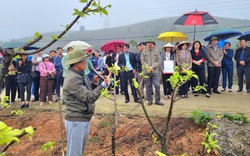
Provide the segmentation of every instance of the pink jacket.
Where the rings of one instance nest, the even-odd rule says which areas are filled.
[[[52,72],[52,74],[55,74],[56,73],[54,64],[50,62],[45,62],[43,61],[39,63],[38,67],[40,74],[40,76],[48,76],[48,72]],[[47,65],[47,70],[46,68]],[[46,63],[46,67],[45,65]]]

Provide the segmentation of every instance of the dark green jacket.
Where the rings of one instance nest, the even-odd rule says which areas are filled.
[[[83,72],[76,71],[70,68],[69,68],[66,74],[63,86],[63,102],[64,102],[66,106],[65,113],[65,120],[72,121],[84,122],[85,121],[90,121],[94,113],[95,103],[99,96],[101,91],[104,87],[101,85],[97,86],[92,84],[87,77]],[[94,89],[91,88],[96,88]]]

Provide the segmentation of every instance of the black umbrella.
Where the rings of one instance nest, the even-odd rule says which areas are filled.
[[[27,43],[23,42],[16,41],[14,42],[7,42],[2,44],[2,47],[8,49],[20,48],[21,47],[25,45]],[[24,49],[25,50],[35,50],[40,48],[36,46],[32,46]]]
[[[211,33],[211,34],[204,38],[205,41],[210,41],[213,36],[215,36],[219,38],[220,40],[224,40],[234,37],[242,35],[242,33],[240,31],[232,29],[226,28],[224,29],[219,29]]]
[[[238,40],[245,39],[246,41],[250,41],[250,31],[248,31],[246,32],[238,38]]]

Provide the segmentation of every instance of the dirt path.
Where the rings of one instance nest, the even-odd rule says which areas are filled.
[[[234,113],[232,114],[239,113],[244,113],[250,119],[250,94],[245,92],[237,93],[235,89],[232,93],[228,92],[224,92],[220,95],[216,94],[212,94],[210,98],[206,98],[205,95],[200,94],[197,98],[191,94],[188,99],[182,99],[176,102],[174,107],[173,114],[176,117],[184,117],[190,115],[190,113],[198,107],[204,111],[208,111],[218,113],[225,112]],[[147,106],[149,114],[152,116],[165,116],[169,106],[170,100],[165,100],[162,95],[162,100],[165,104],[165,106],[161,106],[153,105],[149,107]],[[113,102],[104,98],[102,98],[97,101],[96,113],[105,114],[113,112]],[[118,107],[120,114],[128,114],[137,104],[131,102],[128,104],[124,104],[125,97],[121,95],[118,95],[118,100],[119,104]],[[143,115],[143,112],[141,106],[139,106],[130,114],[137,115]],[[144,102],[147,103],[147,101]]]
[[[197,98],[190,94],[189,98],[180,100],[175,104],[173,112],[173,116],[178,117],[185,117],[189,116],[191,112],[199,107],[202,111],[208,111],[217,113],[226,112],[235,114],[236,113],[244,113],[250,119],[250,94],[245,92],[237,93],[236,90],[237,86],[233,86],[234,90],[231,93],[227,91],[219,95],[217,94],[212,94],[210,98],[206,98],[205,95],[200,94]],[[137,115],[144,115],[141,106],[138,106],[138,104],[133,102],[132,94],[130,97],[130,103],[126,104],[124,103],[125,97],[119,94],[117,97],[119,113],[122,115],[126,114]],[[97,100],[95,114],[111,114],[114,112],[113,106],[113,102],[105,98],[101,98]],[[161,106],[153,105],[149,107],[147,106],[149,114],[152,116],[165,116],[169,106],[170,100],[164,100],[161,94],[162,100],[165,104],[165,106]],[[45,109],[58,110],[58,104],[51,105],[45,104],[45,107],[40,107],[38,102],[34,103],[30,103],[30,109]],[[17,109],[20,105],[20,102],[17,102],[17,106],[13,107]],[[147,104],[147,101],[144,102]],[[63,108],[64,110],[64,105]]]

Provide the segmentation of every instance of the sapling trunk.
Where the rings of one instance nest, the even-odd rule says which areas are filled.
[[[136,90],[139,96],[139,100],[140,99],[143,111],[146,117],[146,118],[154,131],[158,136],[161,140],[162,138],[162,134],[158,129],[153,123],[150,117],[151,116],[149,116],[143,101],[141,94],[138,89],[138,87]]]
[[[166,140],[167,142],[166,137],[168,130],[169,123],[172,115],[173,105],[174,107],[176,93],[178,90],[179,89],[175,90],[177,89],[173,89],[173,91],[171,95],[171,99],[170,106],[166,120],[166,122],[164,126],[163,132],[162,135],[163,133],[162,141],[161,145],[162,143],[162,152],[165,154],[167,154],[167,150],[166,145],[166,143],[167,145]]]
[[[62,106],[60,101],[59,100],[58,96],[57,98],[59,102],[58,103],[59,108],[60,122],[60,133],[61,137],[62,151],[62,156],[64,156],[65,155],[64,150],[64,139],[63,135],[64,137],[63,130],[63,121],[62,114],[62,110],[61,106]]]
[[[116,90],[115,92],[116,86],[116,75],[114,72],[114,89],[113,87],[114,93],[114,112],[115,120],[113,126],[111,130],[112,136],[111,143],[112,141],[112,156],[115,156],[116,147],[115,138],[116,140],[115,133],[116,135],[116,130],[118,122],[118,113],[117,109],[116,94]]]

